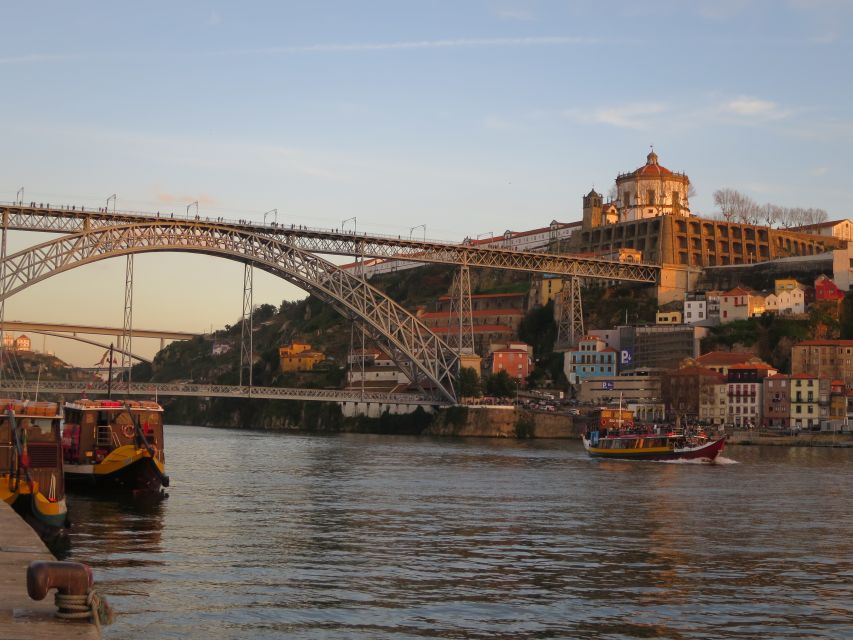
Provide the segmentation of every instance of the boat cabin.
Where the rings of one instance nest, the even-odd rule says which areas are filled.
[[[60,431],[61,418],[58,404],[51,402],[28,402],[16,400],[0,399],[0,477],[8,478],[10,490],[17,492],[20,484],[26,482],[37,485],[49,499],[64,495],[64,480],[62,466]]]
[[[162,407],[158,403],[149,401],[124,401],[79,399],[65,404],[65,420],[62,435],[62,443],[65,462],[73,464],[98,464],[113,451],[125,445],[140,447],[146,442],[154,450],[156,459],[164,464]]]

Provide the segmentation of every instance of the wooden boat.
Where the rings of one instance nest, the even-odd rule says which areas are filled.
[[[61,536],[63,528],[67,525],[67,512],[60,431],[61,418],[57,402],[27,402],[3,399],[0,405],[0,498],[14,507],[42,537],[48,540]]]
[[[637,460],[690,460],[695,459],[713,461],[723,449],[725,444],[725,436],[713,441],[700,431],[694,434],[685,434],[678,428],[673,430],[656,428],[653,432],[635,426],[633,412],[621,408],[621,397],[619,409],[602,408],[599,412],[598,425],[583,435],[584,447],[590,456],[603,458]]]
[[[672,432],[664,434],[619,432],[603,435],[597,430],[583,435],[583,444],[590,456],[603,458],[637,460],[687,460],[698,459],[713,461],[723,449],[725,444],[725,436],[713,441],[702,435],[690,436]]]
[[[62,434],[65,476],[69,486],[131,492],[135,494],[158,494],[170,483],[165,468],[162,408],[158,403],[147,401],[125,401],[80,399],[64,404],[65,419]]]

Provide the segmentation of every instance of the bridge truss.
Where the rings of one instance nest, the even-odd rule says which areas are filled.
[[[325,260],[275,238],[257,235],[246,229],[217,225],[201,225],[179,220],[163,220],[131,225],[103,227],[57,238],[7,256],[0,271],[0,301],[49,277],[83,265],[109,258],[147,252],[172,251],[200,253],[222,257],[250,264],[291,282],[331,304],[346,316],[364,325],[368,332],[416,383],[432,387],[448,401],[455,401],[454,380],[458,356],[448,345],[405,309],[365,281]]]

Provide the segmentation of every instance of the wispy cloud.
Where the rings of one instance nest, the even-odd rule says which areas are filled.
[[[43,62],[62,61],[77,59],[84,57],[84,54],[74,54],[70,53],[64,54],[55,54],[32,53],[20,55],[0,57],[0,65],[7,65],[33,63]]]
[[[578,122],[589,124],[601,124],[624,128],[640,130],[650,127],[649,119],[662,114],[667,110],[666,105],[659,103],[631,103],[623,105],[600,107],[589,110],[571,109],[563,111],[563,115]]]
[[[600,38],[575,36],[532,36],[528,37],[466,38],[388,42],[380,43],[324,43],[301,45],[276,46],[248,49],[238,49],[210,52],[211,55],[263,55],[327,53],[357,53],[377,51],[389,51],[491,47],[516,47],[581,45],[598,44],[602,42]]]
[[[676,102],[642,102],[569,109],[562,112],[563,116],[583,124],[597,124],[636,130],[648,130],[665,126],[669,128],[694,128],[713,125],[761,126],[787,119],[796,114],[796,109],[783,107],[774,101],[752,96],[718,97],[706,104],[680,104]]]
[[[790,110],[781,109],[777,103],[771,101],[749,96],[740,96],[723,103],[717,107],[721,113],[750,118],[779,119],[787,117],[791,114]]]
[[[818,166],[820,167],[815,167],[809,170],[809,174],[813,176],[817,177],[825,175],[829,173],[829,167],[823,166]]]

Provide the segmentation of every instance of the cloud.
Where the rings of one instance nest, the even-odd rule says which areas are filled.
[[[378,51],[390,51],[495,47],[557,46],[599,44],[603,42],[600,38],[573,36],[532,36],[528,37],[465,38],[451,39],[404,41],[377,43],[323,43],[303,45],[274,46],[261,48],[226,50],[208,53],[211,55],[224,56],[231,55],[269,55],[325,53],[358,53]]]
[[[0,65],[6,65],[28,63],[59,61],[64,61],[82,58],[84,54],[53,54],[32,53],[13,56],[0,57]]]
[[[826,175],[829,171],[829,167],[823,166],[815,167],[809,170],[809,174],[816,177]]]
[[[785,119],[791,115],[792,111],[788,109],[783,109],[776,103],[772,101],[750,96],[741,96],[720,102],[716,108],[717,112],[723,117],[733,117],[743,122],[752,120],[761,121]]]
[[[218,25],[222,23],[222,19],[221,15],[218,11],[214,9],[210,13],[207,18],[206,23],[207,26],[214,26]]]
[[[640,130],[648,128],[651,124],[649,119],[664,114],[668,109],[662,103],[631,103],[623,105],[600,107],[589,110],[570,109],[563,112],[564,116],[579,122],[589,124],[603,124],[616,127]]]

